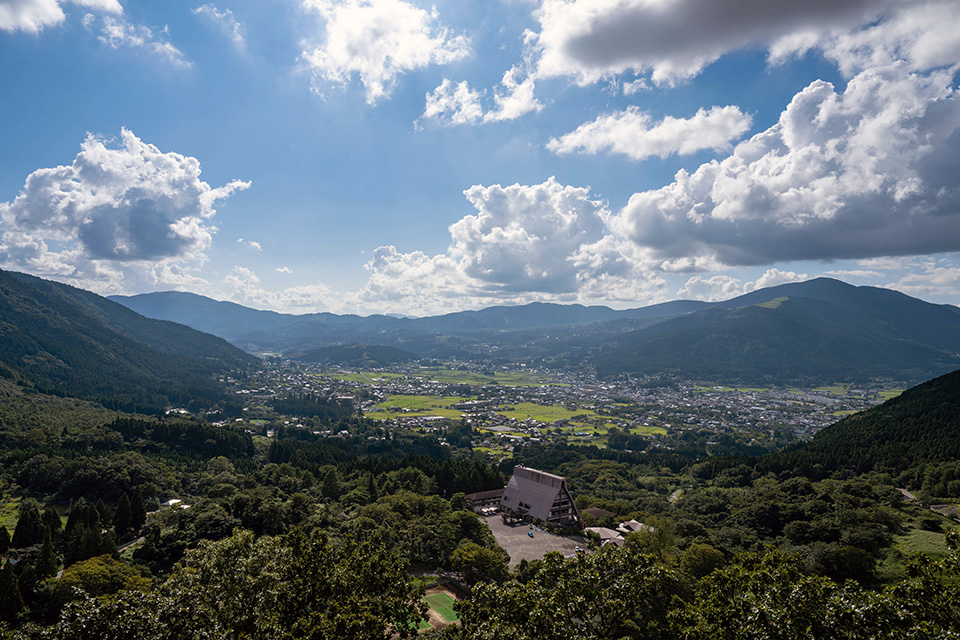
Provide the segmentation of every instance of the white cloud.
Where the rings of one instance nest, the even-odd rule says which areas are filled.
[[[698,275],[689,278],[683,287],[676,292],[676,298],[684,299],[702,300],[712,302],[730,299],[742,294],[741,281],[730,276],[724,275],[704,276]]]
[[[467,81],[463,81],[455,85],[446,77],[433,92],[427,93],[425,108],[418,125],[423,120],[432,120],[438,124],[451,126],[512,120],[532,112],[541,110],[543,106],[534,96],[535,84],[532,78],[522,78],[522,72],[518,66],[514,66],[505,73],[501,82],[494,90],[493,98],[494,108],[485,111],[481,101],[483,93],[471,89]]]
[[[108,277],[114,287],[122,287],[124,278],[151,285],[163,282],[192,282],[191,269],[202,263],[216,229],[212,224],[215,202],[250,186],[249,182],[234,181],[214,189],[200,179],[199,160],[172,152],[162,153],[156,146],[145,143],[128,130],[122,129],[119,147],[112,147],[102,138],[89,134],[71,165],[36,170],[28,176],[22,189],[12,202],[0,203],[0,220],[4,224],[0,241],[0,264],[7,268],[23,268],[42,276],[59,276],[96,290],[103,290]]]
[[[425,108],[421,118],[427,120],[432,120],[440,124],[449,125],[457,125],[470,124],[480,121],[483,117],[483,108],[480,102],[480,93],[471,89],[465,80],[455,85],[448,79],[444,78],[440,85],[433,91],[426,95]]]
[[[252,270],[241,266],[235,266],[231,273],[222,280],[227,287],[226,297],[231,301],[256,308],[292,313],[304,313],[324,311],[342,311],[343,299],[321,282],[311,285],[289,287],[278,291],[272,291],[263,287],[259,278]]]
[[[252,249],[257,251],[262,252],[262,247],[260,243],[256,241],[248,240],[243,239],[245,238],[238,238],[237,243],[244,245]]]
[[[884,19],[858,29],[836,29],[826,34],[812,33],[796,33],[772,44],[770,57],[776,62],[817,47],[837,63],[841,71],[848,77],[872,67],[886,66],[902,60],[913,70],[924,70],[944,66],[956,66],[960,60],[960,4],[952,0],[931,0],[902,3]]]
[[[504,89],[495,91],[494,100],[497,108],[484,114],[484,122],[512,120],[531,112],[540,111],[543,106],[534,96],[535,84],[533,78],[529,77],[522,78],[523,74],[519,67],[515,66],[505,72],[500,86]]]
[[[105,16],[102,20],[102,26],[98,38],[100,42],[114,49],[127,48],[144,50],[165,60],[177,66],[189,67],[193,65],[176,46],[169,42],[157,36],[149,27],[129,23],[122,19]]]
[[[601,116],[595,120],[581,125],[574,131],[547,143],[547,148],[557,154],[580,152],[595,154],[602,151],[621,154],[638,161],[653,156],[666,157],[673,154],[687,155],[706,149],[718,151],[731,148],[731,140],[739,139],[750,127],[753,119],[735,106],[715,107],[708,110],[700,109],[693,117],[686,119],[667,116],[655,123],[651,117],[636,107],[631,107],[624,111]]]
[[[778,261],[908,255],[960,250],[960,157],[956,152],[960,138],[960,106],[950,71],[937,71],[927,74],[911,73],[904,62],[865,71],[851,79],[845,91],[839,94],[831,84],[817,80],[795,96],[775,126],[738,145],[730,157],[703,165],[691,174],[680,170],[674,182],[660,189],[634,194],[625,208],[611,219],[611,229],[666,260],[710,258],[729,265],[771,264]]]
[[[280,273],[289,274],[293,273],[291,269],[285,266],[283,267],[277,268],[274,270]]]
[[[303,6],[320,14],[325,23],[325,35],[323,45],[302,52],[302,58],[315,75],[315,90],[322,92],[323,83],[346,85],[356,75],[365,88],[367,102],[372,105],[390,94],[399,76],[411,71],[434,65],[443,65],[470,55],[470,42],[466,36],[453,34],[439,23],[439,17],[435,9],[429,12],[401,0],[303,0]]]
[[[789,283],[796,282],[801,282],[810,278],[806,273],[798,273],[791,271],[782,271],[779,269],[773,268],[767,270],[763,275],[756,280],[745,284],[743,288],[744,293]]]
[[[213,4],[206,4],[193,9],[193,13],[204,17],[217,26],[233,43],[237,48],[241,50],[245,49],[246,43],[243,26],[237,21],[233,13],[230,9],[220,10]]]
[[[642,256],[634,255],[632,246],[608,235],[604,220],[610,215],[603,202],[591,199],[589,189],[562,185],[552,178],[538,185],[475,186],[463,192],[478,213],[466,216],[450,226],[451,243],[446,252],[432,257],[420,251],[403,253],[391,246],[377,248],[367,267],[372,276],[357,298],[357,304],[420,314],[450,311],[452,306],[470,308],[499,303],[518,303],[540,300],[588,301],[593,300],[635,300],[664,285],[658,275],[641,270]]]
[[[117,0],[60,0],[0,0],[0,30],[11,31],[23,31],[31,33],[38,33],[46,27],[58,25],[64,21],[65,17],[62,5],[71,3],[90,8],[118,14],[122,13],[123,9]]]
[[[697,275],[688,279],[682,288],[678,290],[676,294],[677,298],[701,300],[712,302],[728,300],[750,292],[787,283],[804,281],[808,279],[808,274],[801,274],[791,271],[784,271],[774,268],[769,269],[756,280],[744,282],[737,278],[723,274],[708,276]]]
[[[753,0],[675,0],[668,2],[653,0],[544,0],[535,14],[541,26],[533,46],[539,55],[538,77],[571,77],[583,85],[622,73],[649,73],[656,83],[670,83],[694,76],[725,53],[747,47],[781,47],[787,39],[801,39],[809,43],[836,32],[871,23],[891,8],[903,4],[898,0],[808,0],[804,2],[771,1],[759,4]]]

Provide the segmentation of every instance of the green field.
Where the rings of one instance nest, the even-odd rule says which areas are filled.
[[[7,527],[11,534],[16,525],[19,515],[19,509],[20,497],[6,497],[0,507],[0,525]]]
[[[475,399],[457,396],[442,396],[394,395],[388,397],[387,401],[376,406],[382,411],[368,411],[364,416],[378,420],[387,420],[405,417],[437,416],[454,419],[460,418],[461,410],[446,408],[451,405]]]
[[[504,386],[539,386],[554,384],[547,377],[519,372],[495,372],[491,375],[476,372],[445,367],[425,368],[413,373],[413,377],[449,384],[468,384],[473,385],[498,384]]]
[[[888,390],[883,390],[878,392],[878,395],[881,400],[885,401],[896,397],[903,393],[904,389],[890,389]]]
[[[458,621],[459,617],[453,607],[455,600],[449,595],[445,593],[436,593],[438,594],[428,595],[423,598],[430,608],[437,612],[445,621],[450,622]]]
[[[541,405],[527,402],[515,405],[504,406],[498,413],[506,417],[515,419],[519,421],[531,419],[546,423],[564,419],[570,420],[575,416],[585,416],[589,418],[595,418],[600,417],[594,411],[584,409],[570,410],[558,405]]]

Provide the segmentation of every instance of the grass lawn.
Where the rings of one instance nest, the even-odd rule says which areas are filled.
[[[938,559],[949,556],[950,552],[946,545],[946,535],[942,533],[915,529],[904,535],[894,537],[894,547],[907,557],[919,553],[923,553],[933,558]]]
[[[593,410],[580,409],[572,411],[558,405],[552,405],[546,406],[533,403],[520,403],[522,404],[505,406],[498,414],[521,421],[527,419],[532,419],[542,422],[553,422],[560,419],[570,419],[576,416],[586,416],[590,418],[599,417]]]
[[[496,372],[492,375],[444,367],[422,369],[415,373],[414,377],[450,384],[461,384],[480,385],[496,383],[505,386],[541,386],[555,384],[549,379],[542,376],[520,372]]]
[[[430,416],[438,416],[455,419],[459,419],[462,412],[457,409],[450,409],[445,407],[474,399],[456,396],[402,395],[389,396],[387,401],[376,406],[382,411],[369,411],[365,413],[365,417],[380,420],[386,420],[405,417]]]
[[[6,497],[0,507],[0,525],[6,526],[11,534],[12,534],[19,516],[19,509],[20,497]]]
[[[424,599],[430,608],[435,611],[448,622],[454,622],[460,619],[453,607],[455,600],[449,595],[445,593],[438,593],[425,596]]]

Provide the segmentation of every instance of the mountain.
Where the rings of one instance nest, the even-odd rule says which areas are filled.
[[[857,287],[830,279],[819,279],[801,283],[787,284],[750,293],[677,318],[619,336],[603,345],[593,360],[599,375],[666,372],[687,378],[758,383],[772,383],[832,381],[862,381],[878,377],[917,381],[960,368],[960,308],[931,304],[894,291],[872,287]]]
[[[674,301],[637,309],[614,310],[607,307],[540,303],[460,312],[422,318],[402,318],[380,315],[366,317],[325,313],[294,315],[256,310],[187,293],[165,292],[113,299],[151,317],[176,320],[222,337],[249,351],[269,350],[294,355],[329,346],[358,343],[396,348],[426,357],[518,361],[568,367],[593,366],[601,376],[666,373],[686,378],[755,384],[863,381],[879,377],[913,383],[960,367],[960,308],[931,304],[891,290],[874,287],[856,287],[834,279],[820,278],[762,289],[723,302]]]
[[[320,363],[359,368],[377,368],[399,363],[404,363],[419,359],[419,355],[392,347],[379,346],[356,343],[344,346],[339,345],[314,349],[290,357],[294,360],[309,363]]]
[[[757,468],[763,471],[782,471],[788,469],[807,474],[828,474],[836,470],[851,470],[859,473],[875,470],[897,473],[931,463],[955,462],[960,459],[960,371],[955,371],[919,385],[877,407],[849,416],[822,430],[809,442],[781,452],[765,455],[757,461]]]
[[[476,332],[519,331],[626,320],[635,329],[638,321],[649,321],[672,317],[703,308],[708,304],[697,301],[675,301],[632,310],[614,310],[608,307],[541,303],[459,312],[424,318],[397,317],[384,315],[361,316],[324,313],[295,315],[250,309],[234,303],[217,301],[191,293],[177,292],[160,292],[131,296],[111,296],[110,299],[151,318],[175,321],[224,338],[236,345],[250,349],[281,349],[294,352],[317,346],[325,346],[355,342],[390,344],[400,346],[413,341],[432,341],[437,334],[464,334]]]
[[[44,393],[94,400],[112,408],[157,411],[171,404],[184,404],[193,400],[209,405],[221,398],[224,391],[213,380],[214,373],[245,367],[256,359],[217,337],[201,333],[181,324],[145,318],[129,309],[90,292],[23,274],[0,270],[0,375]]]

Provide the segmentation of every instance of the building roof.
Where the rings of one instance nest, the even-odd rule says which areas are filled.
[[[538,519],[545,521],[550,520],[551,509],[561,491],[566,491],[565,478],[518,465],[514,468],[514,473],[505,489],[501,504],[506,507],[515,510],[520,510]],[[530,506],[520,506],[521,502]]]
[[[466,500],[471,501],[485,500],[489,499],[498,498],[503,495],[505,489],[499,489],[477,492],[465,495]]]
[[[602,517],[615,515],[614,513],[604,509],[592,507],[593,508],[589,508],[581,509],[579,513],[590,515],[598,519]]]

